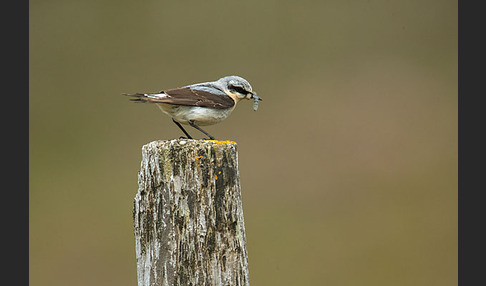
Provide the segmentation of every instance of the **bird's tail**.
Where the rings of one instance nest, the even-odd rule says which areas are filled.
[[[132,101],[145,103],[148,102],[153,102],[160,97],[160,94],[139,93],[127,94],[129,93],[124,93],[123,95],[131,97],[133,97],[128,100]]]

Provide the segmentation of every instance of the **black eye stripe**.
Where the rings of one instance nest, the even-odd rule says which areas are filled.
[[[248,92],[243,88],[239,86],[232,86],[231,88],[237,92],[243,94],[247,94]]]

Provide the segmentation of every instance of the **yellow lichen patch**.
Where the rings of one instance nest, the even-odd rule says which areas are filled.
[[[215,176],[215,180],[218,180],[218,176],[216,174]]]
[[[215,144],[219,144],[217,145],[224,144],[231,144],[236,143],[236,142],[229,140],[220,141],[218,140],[208,140],[214,143]]]

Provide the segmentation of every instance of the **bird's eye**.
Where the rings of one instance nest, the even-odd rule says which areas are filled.
[[[245,95],[249,92],[247,91],[243,88],[239,86],[230,86],[230,90],[231,89],[241,94],[245,94]]]

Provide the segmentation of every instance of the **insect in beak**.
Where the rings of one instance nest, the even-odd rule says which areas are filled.
[[[252,92],[250,98],[254,100],[254,104],[253,107],[254,111],[257,111],[258,107],[258,102],[262,100],[262,98],[258,97],[257,94]]]

